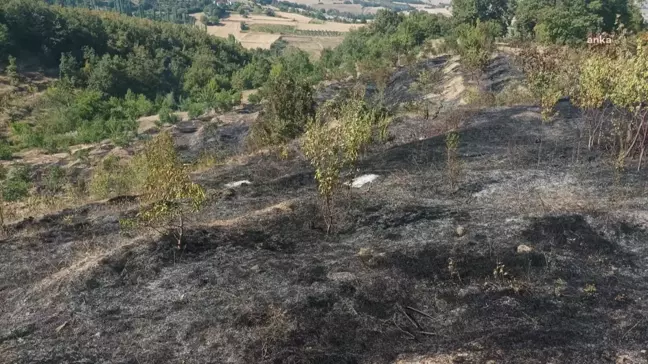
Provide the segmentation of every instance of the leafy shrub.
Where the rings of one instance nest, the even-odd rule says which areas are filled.
[[[261,121],[256,123],[252,131],[252,138],[262,145],[276,145],[284,143],[296,137],[302,133],[308,120],[314,116],[315,110],[315,104],[313,98],[313,89],[309,83],[299,80],[279,66],[274,69],[274,73],[268,83],[263,90],[263,96],[266,101]]]
[[[94,170],[89,185],[89,191],[92,196],[100,199],[136,193],[141,189],[142,182],[145,171],[142,167],[140,160],[136,158],[127,163],[114,156],[107,156]]]
[[[4,140],[0,140],[0,159],[3,160],[11,160],[13,157],[13,149],[10,144],[6,141]]]
[[[204,114],[207,109],[207,107],[206,103],[202,102],[190,102],[187,107],[188,115],[191,118],[195,118],[200,116]]]
[[[179,159],[171,136],[167,131],[160,134],[148,143],[141,155],[141,160],[146,171],[143,186],[143,200],[145,204],[137,215],[137,223],[146,226],[152,227],[171,228],[176,239],[176,249],[182,249],[184,245],[183,235],[185,224],[185,215],[189,212],[194,212],[200,209],[205,199],[205,192],[202,187],[192,182],[187,169]],[[177,220],[177,225],[172,224]]]
[[[17,201],[28,196],[31,185],[29,174],[30,172],[28,166],[16,165],[9,170],[3,181],[2,188],[2,194],[4,201]]]
[[[462,64],[471,72],[476,73],[483,71],[487,65],[491,55],[495,48],[494,41],[496,30],[499,26],[495,23],[478,21],[476,25],[463,24],[459,26],[454,30],[454,34],[446,39],[450,47],[454,48],[460,56]]]
[[[20,75],[19,75],[15,57],[11,56],[8,57],[8,62],[9,62],[6,68],[6,72],[7,76],[9,78],[11,86],[17,86],[20,82]]]
[[[129,139],[134,133],[138,127],[137,118],[152,112],[154,106],[145,97],[128,92],[124,99],[111,98],[106,101],[100,92],[87,89],[83,90],[74,90],[69,83],[62,81],[53,85],[45,92],[44,101],[37,115],[37,122],[34,126],[24,123],[16,123],[12,125],[13,132],[22,147],[31,147],[44,148],[50,151],[57,151],[68,147],[74,144],[98,142],[105,139]]]
[[[164,107],[159,110],[158,116],[159,114],[159,122],[162,124],[174,124],[178,122],[179,121],[179,117],[171,111],[171,109],[167,107]]]
[[[318,183],[318,190],[325,203],[325,218],[328,233],[333,225],[334,219],[332,208],[333,198],[340,184],[340,176],[344,169],[352,167],[356,162],[366,146],[372,142],[375,128],[380,128],[380,137],[384,138],[387,116],[383,110],[379,110],[369,107],[364,100],[364,93],[356,92],[350,99],[329,101],[320,107],[315,118],[308,123],[302,143],[302,149],[305,155],[315,169],[315,178]],[[337,121],[333,124],[327,123]]]
[[[66,175],[65,170],[61,167],[56,165],[48,168],[44,172],[41,181],[43,191],[45,195],[50,196],[56,195],[57,193],[61,192],[66,181],[65,179]]]
[[[257,104],[261,102],[263,100],[258,92],[255,92],[248,95],[248,102],[252,104]]]
[[[551,47],[545,50],[541,50],[535,47],[531,47],[523,50],[518,56],[518,61],[521,65],[525,73],[530,90],[536,99],[540,101],[543,120],[549,120],[555,113],[554,107],[561,97],[571,93],[571,89],[573,85],[577,84],[578,70],[571,67],[571,65],[579,63],[572,60],[571,54],[565,49],[555,47]]]

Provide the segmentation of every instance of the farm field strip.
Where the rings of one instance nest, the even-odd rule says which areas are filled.
[[[231,33],[247,50],[256,48],[269,49],[273,43],[283,37],[290,44],[307,52],[313,57],[317,58],[321,50],[325,48],[333,48],[342,42],[343,38],[341,34],[359,28],[365,24],[351,24],[330,22],[318,23],[310,23],[313,19],[304,15],[276,11],[277,17],[272,17],[264,15],[250,15],[246,18],[238,14],[233,14],[227,18],[221,19],[221,24],[207,27],[208,34],[223,38],[227,38]],[[250,31],[241,32],[240,23],[247,23],[250,27]],[[196,19],[200,19],[203,13],[193,14]]]

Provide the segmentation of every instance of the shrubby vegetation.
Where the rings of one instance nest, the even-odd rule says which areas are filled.
[[[365,100],[364,88],[361,84],[352,95],[344,95],[336,100],[330,100],[319,108],[315,117],[308,123],[302,143],[302,150],[315,169],[315,178],[318,183],[318,190],[324,201],[324,215],[328,233],[334,225],[333,200],[340,186],[340,176],[347,170],[352,168],[366,147],[374,140],[386,140],[386,127],[390,120],[384,111],[367,104]]]
[[[384,61],[392,66],[396,65],[401,57],[409,53],[416,53],[418,48],[422,46],[427,39],[443,37],[448,34],[450,27],[450,21],[443,16],[430,14],[422,12],[414,12],[408,16],[389,11],[381,10],[376,16],[375,20],[367,26],[350,32],[339,46],[333,50],[323,50],[320,63],[323,69],[330,73],[340,69],[349,74],[355,75],[357,62],[379,62]]]
[[[91,188],[98,196],[109,196],[121,189],[122,193],[140,193],[141,208],[135,218],[122,220],[121,225],[125,229],[141,227],[150,228],[162,233],[170,231],[176,243],[176,250],[181,250],[185,247],[184,232],[187,215],[200,209],[206,198],[204,189],[191,181],[188,168],[181,162],[176,151],[172,136],[167,132],[163,132],[147,143],[142,153],[134,158],[127,164],[118,164],[119,160],[113,159],[105,160],[101,168],[95,172]],[[129,181],[130,185],[125,184]]]
[[[584,44],[589,33],[613,32],[620,23],[627,29],[633,32],[641,30],[644,22],[639,7],[631,0],[603,0],[588,2],[580,0],[557,1],[553,0],[453,0],[453,20],[456,25],[467,24],[475,25],[479,21],[497,23],[503,31],[508,30],[510,36],[524,40],[536,40],[543,43],[568,44]]]
[[[648,37],[644,34],[634,37],[622,37],[613,45],[608,45],[606,49],[568,50],[561,48],[550,48],[543,51],[531,49],[519,55],[525,67],[530,86],[535,95],[540,98],[543,114],[548,119],[553,113],[553,108],[560,97],[567,96],[584,111],[587,124],[588,149],[599,148],[614,152],[616,169],[621,170],[625,167],[627,158],[634,157],[638,162],[637,168],[641,168],[648,140],[648,56],[646,52],[648,45]]]
[[[269,81],[262,90],[262,96],[265,100],[264,109],[260,122],[256,123],[253,129],[251,138],[256,145],[275,145],[284,143],[296,137],[302,133],[307,123],[315,114],[315,103],[313,99],[313,88],[309,82],[299,77],[301,71],[284,67],[281,63],[273,68]]]
[[[181,250],[184,246],[183,235],[184,231],[186,214],[200,209],[206,197],[204,189],[191,181],[187,168],[179,160],[172,137],[167,131],[155,137],[147,144],[141,156],[141,165],[144,171],[142,202],[146,203],[137,215],[136,223],[153,228],[171,229],[176,242],[176,249]]]
[[[74,89],[69,82],[62,80],[49,88],[45,93],[44,99],[36,116],[36,121],[33,126],[27,122],[17,122],[12,125],[14,138],[19,147],[26,148],[30,147],[43,148],[52,151],[63,149],[75,144],[95,142],[109,138],[115,141],[125,141],[137,128],[137,118],[151,113],[154,109],[153,105],[146,97],[127,91],[124,98],[111,97],[105,98],[100,91],[89,89]]]
[[[45,0],[48,4],[75,7],[80,7],[95,10],[113,11],[119,13],[141,18],[146,18],[154,20],[161,20],[178,23],[189,24],[193,24],[195,20],[190,14],[199,12],[212,7],[216,7],[211,0],[140,0],[136,2],[129,0],[93,1],[81,0]],[[211,12],[206,11],[204,12],[214,16]]]
[[[478,19],[475,25],[466,24],[462,24],[453,29],[452,33],[446,37],[446,44],[452,49],[454,49],[461,58],[461,61],[468,71],[475,75],[483,71],[487,65],[491,55],[495,49],[494,41],[496,36],[501,35],[501,29],[498,23],[493,21],[482,22]]]

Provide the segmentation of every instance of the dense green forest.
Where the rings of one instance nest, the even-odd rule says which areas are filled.
[[[585,43],[588,33],[613,32],[621,25],[628,31],[637,32],[643,28],[644,22],[639,6],[632,0],[598,0],[594,1],[566,0],[453,0],[453,19],[455,24],[474,24],[478,21],[493,21],[499,24],[504,32],[508,29],[508,35],[514,38],[525,40],[535,40],[545,43],[572,44]]]
[[[335,50],[323,50],[321,59],[322,67],[327,70],[333,70],[341,68],[349,72],[354,72],[357,62],[371,63],[375,66],[388,64],[393,66],[401,55],[411,53],[425,43],[427,39],[441,38],[449,34],[451,27],[450,21],[445,16],[429,14],[424,12],[415,12],[408,16],[394,12],[383,11],[378,14],[375,20],[367,26],[351,32],[347,35],[342,43]]]
[[[205,7],[214,3],[210,0],[141,0],[137,1],[125,0],[45,0],[48,4],[72,7],[78,7],[95,10],[113,11],[142,18],[147,18],[155,20],[162,20],[180,23],[186,23],[193,24],[196,20],[188,14],[202,12]]]
[[[403,57],[412,57],[425,50],[429,39],[445,38],[447,46],[461,54],[466,64],[475,69],[482,67],[496,37],[510,36],[514,39],[532,39],[552,43],[584,43],[588,32],[613,31],[621,27],[633,32],[643,27],[638,8],[627,0],[601,0],[584,5],[576,1],[556,1],[456,0],[453,18],[414,11],[408,16],[392,11],[380,11],[369,25],[349,33],[337,48],[324,50],[319,61],[313,64],[302,50],[287,48],[280,42],[270,50],[245,50],[233,37],[222,39],[210,36],[196,27],[146,19],[111,12],[90,10],[83,7],[114,8],[115,2],[98,4],[86,1],[56,1],[66,7],[50,5],[41,0],[10,0],[0,4],[0,61],[12,83],[18,84],[19,73],[35,63],[42,69],[54,69],[61,77],[46,90],[42,101],[28,117],[16,117],[11,120],[12,148],[43,147],[53,151],[78,143],[93,142],[107,138],[124,142],[133,136],[139,116],[160,113],[162,121],[173,121],[173,110],[187,110],[193,117],[209,110],[229,110],[240,102],[241,90],[263,88],[277,64],[285,76],[314,84],[325,78],[354,75],[359,68],[372,71],[378,78],[386,70],[400,63]],[[142,10],[181,7],[188,11],[207,7],[216,17],[219,10],[201,0],[140,2]],[[122,12],[134,14],[134,9],[130,8]]]
[[[18,69],[27,61],[39,64],[43,68],[59,68],[60,80],[47,90],[41,112],[36,114],[36,122],[28,124],[17,121],[12,126],[23,147],[44,147],[55,150],[74,143],[95,141],[109,137],[123,137],[134,129],[134,119],[144,114],[181,107],[199,113],[209,108],[226,110],[238,102],[240,95],[232,86],[233,75],[239,84],[257,87],[264,77],[249,73],[256,77],[253,81],[239,80],[245,76],[250,63],[268,62],[276,56],[272,51],[251,52],[244,49],[232,38],[226,40],[213,37],[194,27],[135,18],[112,13],[47,5],[37,0],[12,0],[0,6],[0,58],[6,60],[9,55],[16,56]]]

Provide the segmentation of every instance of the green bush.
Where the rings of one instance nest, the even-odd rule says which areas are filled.
[[[125,163],[115,156],[109,156],[100,164],[94,169],[89,186],[89,191],[92,196],[102,199],[112,197],[134,193],[138,192],[142,185],[145,172],[139,163],[137,159],[129,163]]]
[[[186,111],[187,111],[190,118],[195,118],[200,116],[204,114],[207,109],[208,108],[206,103],[202,102],[192,102],[188,104],[188,107]]]
[[[28,196],[31,185],[29,174],[30,172],[28,166],[16,165],[9,170],[3,181],[2,188],[2,194],[5,201],[18,201]]]
[[[138,125],[137,119],[141,116],[147,115],[153,112],[153,104],[142,95],[136,95],[129,91],[123,100],[113,97],[106,100],[100,92],[87,89],[83,90],[74,89],[69,83],[62,81],[53,85],[45,92],[44,101],[36,116],[37,122],[34,126],[26,123],[12,123],[12,129],[21,147],[26,148],[34,147],[43,148],[53,152],[61,150],[75,144],[97,142],[105,139],[122,140],[128,140],[137,129]]]
[[[258,92],[255,92],[248,95],[248,102],[252,104],[257,104],[261,102],[263,100]]]
[[[168,107],[164,107],[159,110],[159,122],[162,124],[174,124],[178,122],[179,120],[178,116],[171,111]]]
[[[13,157],[13,151],[11,146],[8,142],[4,141],[0,141],[0,159],[3,160],[11,160]]]
[[[461,62],[469,71],[477,73],[483,71],[487,65],[491,55],[495,48],[494,40],[499,27],[498,23],[490,22],[479,22],[475,26],[464,24],[457,27],[454,34],[446,39],[450,47],[453,47],[461,57]]]
[[[286,72],[281,65],[277,65],[273,70],[270,80],[263,90],[263,97],[266,101],[261,121],[254,125],[251,136],[256,144],[267,145],[276,145],[284,143],[298,136],[303,132],[307,122],[315,115],[315,106],[312,87],[309,83],[297,78],[290,73]]]
[[[45,170],[41,179],[41,185],[46,194],[51,196],[61,192],[65,183],[65,179],[66,175],[65,170],[61,167],[56,165],[50,167]]]

